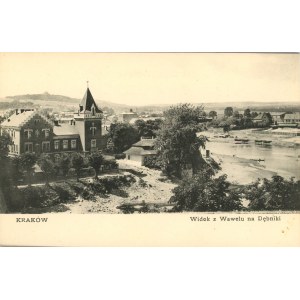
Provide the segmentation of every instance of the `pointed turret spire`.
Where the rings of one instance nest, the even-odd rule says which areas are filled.
[[[92,108],[94,108],[96,113],[102,113],[102,112],[98,107],[95,101],[94,100],[89,88],[88,84],[88,80],[87,82],[87,89],[85,94],[80,104],[80,112],[91,111],[92,111]]]

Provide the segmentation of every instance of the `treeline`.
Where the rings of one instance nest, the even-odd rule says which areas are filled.
[[[249,185],[236,187],[226,180],[226,175],[214,178],[204,170],[191,178],[183,180],[173,191],[174,195],[169,201],[175,204],[174,211],[180,212],[183,211],[194,211],[205,212],[210,211],[214,212],[221,211],[272,211],[279,210],[300,211],[300,181],[295,181],[292,177],[290,180],[286,180],[280,176],[273,176],[271,180],[265,179],[258,179],[256,182]]]
[[[265,118],[261,122],[257,123],[252,120],[260,114],[255,111],[251,111],[247,107],[242,114],[237,110],[235,110],[231,107],[226,107],[224,111],[224,115],[218,117],[216,112],[214,111],[209,112],[209,116],[213,117],[213,120],[209,124],[209,126],[218,127],[222,127],[227,131],[230,129],[243,129],[261,127],[269,127],[272,123],[272,118],[270,113],[265,113]]]

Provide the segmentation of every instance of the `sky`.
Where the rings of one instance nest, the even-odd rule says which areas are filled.
[[[27,94],[34,94],[47,92],[77,98],[82,98],[85,92],[88,80],[90,89],[95,99],[131,105],[168,104],[183,102],[201,103],[244,102],[250,101],[265,102],[300,102],[300,54],[226,53],[0,53],[0,97]]]

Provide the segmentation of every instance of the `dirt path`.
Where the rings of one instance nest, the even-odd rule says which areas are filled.
[[[84,200],[80,197],[76,199],[76,201],[72,203],[64,204],[67,209],[62,213],[123,213],[115,207],[125,203],[139,203],[143,202],[150,203],[166,203],[172,195],[172,190],[176,185],[169,181],[163,182],[158,179],[162,178],[160,175],[160,171],[153,170],[140,166],[135,162],[124,160],[118,160],[120,170],[125,174],[129,172],[121,170],[126,170],[130,169],[140,173],[142,175],[133,175],[137,181],[129,187],[123,189],[127,193],[127,197],[111,194],[104,198],[96,197],[96,200]]]

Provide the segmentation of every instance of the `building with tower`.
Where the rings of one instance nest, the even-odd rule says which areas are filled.
[[[55,159],[58,159],[62,153],[69,153],[76,152],[89,153],[96,150],[103,150],[106,146],[106,140],[102,133],[102,126],[103,112],[97,105],[88,86],[86,92],[80,104],[77,112],[74,112],[74,117],[67,123],[53,123],[35,109],[17,109],[13,115],[0,124],[1,128],[1,135],[5,132],[11,136],[12,142],[10,146],[10,155],[20,155],[27,152],[33,152],[37,154],[46,153],[53,155]]]

